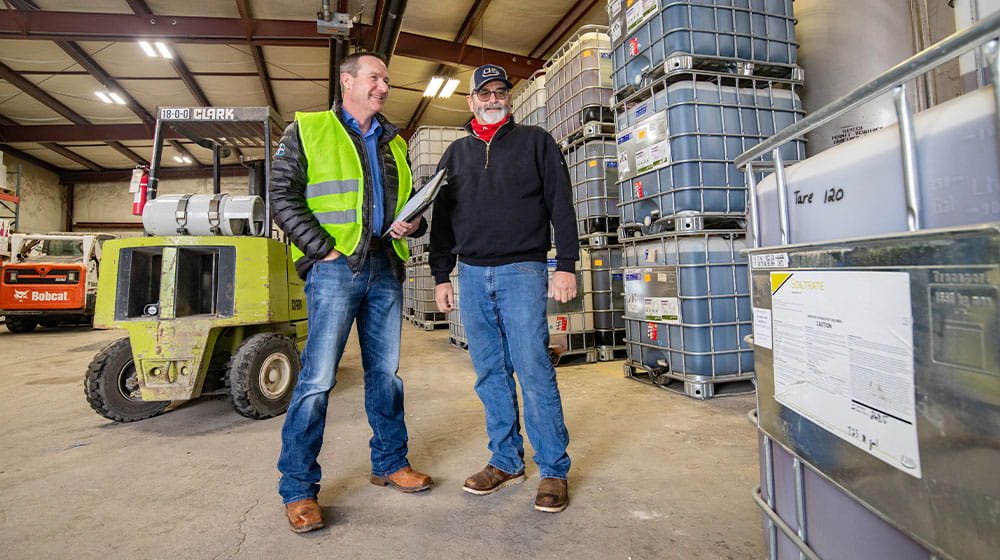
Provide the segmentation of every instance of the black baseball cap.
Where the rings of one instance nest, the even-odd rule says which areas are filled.
[[[499,80],[503,82],[509,90],[514,86],[508,79],[506,71],[501,66],[490,64],[486,64],[477,68],[474,72],[472,82],[472,92],[481,89],[484,84],[494,80]]]

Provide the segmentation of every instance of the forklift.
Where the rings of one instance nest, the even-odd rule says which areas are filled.
[[[129,335],[114,341],[97,354],[87,368],[84,385],[87,401],[98,414],[117,422],[133,422],[159,415],[173,402],[227,393],[236,412],[253,420],[273,417],[286,412],[301,366],[299,356],[308,335],[304,283],[295,272],[289,245],[271,225],[268,188],[272,150],[282,131],[268,107],[159,107],[149,171],[137,168],[132,185],[147,236],[107,241],[104,245],[94,319],[95,328],[124,329]],[[156,195],[167,126],[213,153],[213,194]],[[249,196],[221,194],[220,160],[236,150],[259,153],[262,147],[262,158],[248,164]]]

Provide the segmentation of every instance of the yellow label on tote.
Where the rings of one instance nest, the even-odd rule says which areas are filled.
[[[587,57],[592,56],[592,51],[590,50],[585,50],[582,55],[583,57]]]
[[[602,266],[603,264],[603,260],[599,259],[595,259],[597,260],[594,260],[594,265],[597,266]]]
[[[597,165],[597,161],[595,160],[593,160],[589,162],[588,166],[590,167],[594,167]]]

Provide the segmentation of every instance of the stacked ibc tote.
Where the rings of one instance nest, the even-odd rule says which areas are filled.
[[[406,266],[406,279],[403,292],[403,316],[413,324],[425,330],[430,330],[448,325],[448,316],[438,311],[434,296],[435,285],[428,262],[429,250],[429,228],[427,233],[419,238],[410,238],[408,242],[411,256]],[[446,148],[454,141],[466,135],[466,129],[459,127],[421,126],[415,132],[409,143],[409,154],[414,186],[422,186],[434,175],[438,163]],[[433,211],[430,207],[423,215],[430,225]]]
[[[545,70],[543,69],[535,72],[521,85],[512,94],[511,103],[514,120],[519,124],[546,128],[546,105]]]
[[[577,270],[577,298],[564,304],[550,299],[548,311],[551,355],[556,362],[561,356],[580,355],[589,362],[613,359],[624,350],[623,297],[621,247],[617,244],[616,233],[618,224],[617,199],[618,166],[610,101],[612,95],[611,78],[611,45],[606,26],[584,26],[559,48],[544,66],[545,76],[534,77],[516,99],[524,98],[535,89],[540,78],[544,78],[545,110],[545,126],[560,146],[569,171],[581,250]],[[555,271],[555,251],[549,254],[549,275]],[[519,109],[515,103],[515,119]]]
[[[733,162],[742,152],[803,117],[798,93],[803,73],[797,65],[792,0],[742,0],[658,1],[610,0],[608,6],[613,53],[614,117],[617,133],[620,226],[618,232],[624,251],[626,376],[700,399],[753,390],[753,352],[745,337],[751,333],[752,318],[746,255],[746,180]],[[781,147],[785,160],[800,160],[804,154],[802,141]]]
[[[887,70],[738,157],[737,164],[748,169],[752,242],[750,254],[758,410],[752,420],[759,430],[761,485],[753,494],[765,517],[766,544],[771,560],[808,558],[993,560],[1000,549],[1000,477],[1000,261],[1000,110],[998,45],[1000,10]],[[832,147],[796,163],[759,158],[859,107],[876,102],[891,93],[898,122]],[[983,44],[976,56],[993,82],[915,114],[907,91],[918,77]],[[774,171],[759,181],[753,172]]]

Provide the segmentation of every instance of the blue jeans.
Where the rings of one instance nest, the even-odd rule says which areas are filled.
[[[404,420],[402,380],[397,376],[400,348],[402,288],[392,275],[388,257],[373,252],[365,259],[361,273],[354,275],[344,257],[314,264],[306,279],[309,336],[302,355],[302,366],[282,430],[282,448],[278,463],[280,473],[279,492],[285,504],[302,499],[317,497],[322,473],[317,459],[322,445],[330,391],[336,383],[336,373],[352,324],[356,321],[364,373],[365,408],[373,436],[370,441],[372,475],[385,476],[409,465],[406,458],[408,438]]]
[[[521,262],[503,266],[483,267],[458,263],[459,308],[467,336],[469,350],[477,377],[475,389],[484,406],[491,459],[489,464],[509,474],[519,473],[524,470],[523,438],[520,432],[519,407],[514,377],[516,371],[524,402],[524,421],[527,434],[535,451],[533,459],[538,466],[542,478],[566,479],[571,464],[566,449],[569,441],[554,369],[548,356],[549,337],[546,314],[547,294],[547,266],[541,262]]]

